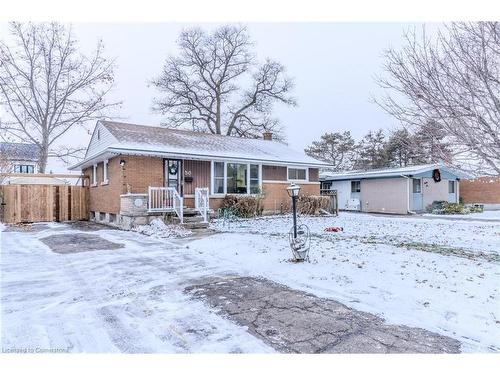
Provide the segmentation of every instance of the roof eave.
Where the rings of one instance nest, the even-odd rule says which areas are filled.
[[[293,165],[314,168],[332,167],[330,165],[320,162],[314,162],[292,161],[294,160],[286,161],[287,160],[279,161],[270,159],[258,158],[233,157],[227,156],[216,156],[204,154],[199,154],[175,152],[157,151],[153,150],[139,149],[121,148],[116,146],[114,147],[109,147],[94,155],[78,163],[73,165],[68,168],[70,170],[82,169],[93,164],[98,160],[103,159],[103,155],[109,154],[116,155],[122,154],[131,155],[145,155],[163,157],[175,157],[184,159],[211,160],[217,161],[230,160],[246,162],[251,162],[276,165]]]

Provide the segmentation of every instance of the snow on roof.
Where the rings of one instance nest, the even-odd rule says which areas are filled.
[[[281,143],[267,140],[243,138],[212,134],[154,126],[150,126],[110,121],[99,121],[111,134],[116,139],[104,148],[109,151],[117,153],[125,153],[130,152],[147,154],[152,153],[157,154],[161,153],[178,155],[183,158],[191,156],[208,159],[213,158],[222,158],[263,162],[297,164],[322,167],[329,165],[312,158]],[[94,153],[85,160],[71,168],[83,166],[89,160],[93,158],[98,154]]]
[[[34,161],[38,160],[39,154],[39,148],[37,145],[30,143],[1,142],[0,142],[0,154],[4,154],[8,159],[15,160],[27,160]]]
[[[396,168],[390,168],[367,170],[358,170],[335,173],[329,172],[324,172],[320,173],[320,180],[345,180],[349,179],[372,178],[384,177],[416,175],[417,174],[422,173],[436,169],[441,169],[446,168],[440,164],[424,164],[422,165],[418,165]],[[449,170],[451,173],[455,173],[453,171]]]

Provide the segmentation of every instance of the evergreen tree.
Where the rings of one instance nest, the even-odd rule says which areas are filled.
[[[384,132],[381,129],[377,131],[370,131],[361,141],[358,146],[359,150],[358,157],[355,163],[355,169],[372,169],[381,168],[387,166],[387,158],[385,150],[385,144],[386,144]]]
[[[349,170],[352,169],[356,155],[356,143],[348,130],[342,133],[338,132],[324,134],[319,141],[314,141],[311,146],[310,146],[304,150],[307,155],[322,161],[332,164],[332,170],[337,171]]]
[[[415,149],[414,138],[407,129],[404,128],[398,129],[391,134],[385,146],[385,154],[388,167],[404,167],[412,164],[415,157]]]

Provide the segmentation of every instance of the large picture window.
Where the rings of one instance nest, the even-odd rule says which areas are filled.
[[[226,162],[213,162],[213,169],[212,173],[213,179],[213,194],[256,194],[260,193],[261,173],[261,167],[257,164],[249,164]]]
[[[227,163],[227,194],[244,194],[248,193],[247,185],[247,171],[248,165],[246,164]]]

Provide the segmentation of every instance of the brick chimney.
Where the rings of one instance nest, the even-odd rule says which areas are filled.
[[[272,141],[273,139],[273,133],[268,131],[263,133],[263,139],[265,140]]]

